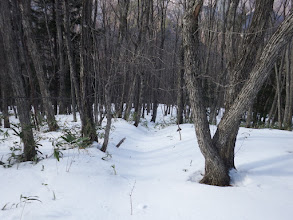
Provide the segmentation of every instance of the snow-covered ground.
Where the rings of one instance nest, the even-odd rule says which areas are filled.
[[[162,126],[162,114],[159,114],[161,123],[157,124],[144,122],[137,128],[125,121],[114,119],[110,142],[107,155],[99,151],[100,143],[94,143],[91,147],[84,149],[68,149],[62,151],[63,155],[59,162],[54,158],[52,142],[56,143],[58,137],[62,135],[62,131],[56,132],[37,133],[39,148],[45,158],[36,164],[28,162],[14,165],[10,168],[0,167],[0,220],[47,220],[51,219],[72,220],[116,220],[121,219],[170,220],[175,219],[186,220],[190,219],[225,220],[245,219],[250,220],[291,220],[293,215],[293,132],[264,129],[258,130],[241,128],[237,139],[236,154],[236,160],[237,172],[231,173],[232,181],[232,187],[217,187],[199,184],[204,168],[204,160],[198,148],[193,125],[189,124],[181,125],[182,140],[180,141],[177,125]],[[0,161],[6,162],[11,153],[10,147],[18,144],[19,140],[12,130],[8,131],[10,137],[4,136],[4,128],[0,136]],[[73,124],[71,116],[58,116],[58,124],[74,131],[79,129],[79,122]],[[116,145],[123,137],[127,138],[120,147],[116,149]],[[168,116],[165,121],[169,122]],[[216,129],[212,127],[212,132]]]

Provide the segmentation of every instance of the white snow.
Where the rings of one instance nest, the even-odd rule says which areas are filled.
[[[258,130],[241,128],[238,136],[235,156],[237,171],[231,172],[232,182],[232,187],[217,187],[199,184],[204,168],[204,160],[197,145],[193,124],[187,124],[181,125],[182,141],[179,140],[178,127],[173,124],[162,125],[163,121],[170,122],[170,117],[164,117],[159,113],[160,124],[148,123],[137,128],[125,121],[118,119],[113,120],[113,126],[110,143],[108,149],[108,157],[98,149],[103,140],[86,149],[71,149],[63,150],[63,158],[58,162],[53,156],[53,147],[51,141],[61,136],[63,132],[36,132],[41,145],[39,149],[47,157],[36,164],[28,162],[14,165],[10,168],[0,167],[0,220],[47,220],[51,219],[74,220],[114,220],[121,219],[170,220],[174,219],[183,220],[193,219],[224,220],[261,220],[287,220],[292,219],[293,213],[293,132],[264,129]],[[10,136],[0,143],[0,160],[6,162],[14,141],[19,141],[18,137],[13,135],[13,131],[9,129]],[[62,128],[66,127],[78,131],[80,123],[72,123],[72,116],[58,116],[58,122]],[[42,201],[30,201],[20,200],[21,195],[30,198],[36,198]],[[119,148],[114,147],[124,136],[126,140]],[[2,131],[0,140],[4,138]],[[17,121],[12,116],[11,121]],[[6,129],[1,128],[5,133]],[[212,132],[216,129],[212,127]]]

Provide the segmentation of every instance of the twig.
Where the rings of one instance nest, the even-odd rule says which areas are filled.
[[[133,192],[135,187],[136,181],[135,179],[135,181],[131,191],[129,195],[130,197],[130,203],[131,211],[131,215],[133,215],[133,210],[132,197]]]
[[[126,137],[124,137],[124,138],[120,140],[120,141],[116,146],[118,149],[122,143],[126,140]]]
[[[181,141],[182,140],[181,131],[182,130],[179,125],[179,123],[177,124],[178,126],[177,132],[179,132],[180,140]]]

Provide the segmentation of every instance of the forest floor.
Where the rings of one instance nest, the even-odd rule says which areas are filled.
[[[84,149],[76,148],[74,143],[66,144],[60,136],[73,135],[80,130],[80,122],[74,123],[71,116],[57,116],[58,122],[61,127],[59,132],[45,132],[47,127],[42,127],[43,132],[36,132],[40,152],[44,158],[37,163],[18,163],[9,168],[0,167],[0,220],[47,220],[51,219],[70,220],[116,220],[121,219],[170,220],[174,219],[183,220],[205,219],[210,220],[233,220],[237,219],[258,220],[262,219],[271,220],[291,220],[293,215],[293,132],[265,129],[260,130],[241,128],[237,140],[235,160],[237,171],[231,172],[232,187],[217,187],[199,184],[204,168],[204,160],[197,145],[194,128],[191,124],[181,125],[182,141],[177,131],[178,126],[172,123],[173,119],[169,117],[163,117],[161,113],[157,124],[145,121],[137,128],[130,123],[119,119],[114,118],[107,155],[99,151],[102,141]],[[14,131],[1,128],[0,141],[0,161],[7,163],[8,158],[12,163],[20,141]],[[118,149],[115,145],[125,136],[127,138]],[[11,117],[11,121],[18,122],[15,118]],[[215,131],[213,125],[210,130]]]

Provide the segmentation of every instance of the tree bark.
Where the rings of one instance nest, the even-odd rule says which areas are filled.
[[[62,23],[61,16],[61,10],[60,6],[61,0],[55,0],[55,8],[56,20],[57,40],[57,46],[58,54],[57,58],[59,62],[58,64],[59,86],[59,114],[66,114],[66,104],[67,102],[65,98],[66,98],[65,77],[65,66],[64,62],[63,45]]]
[[[91,99],[90,95],[91,87],[90,82],[91,62],[91,52],[92,41],[90,32],[90,28],[92,25],[91,17],[92,13],[92,0],[84,0],[83,3],[82,15],[81,34],[80,58],[80,82],[81,100],[81,104],[79,107],[82,112],[81,116],[82,128],[82,132],[83,136],[88,137],[92,141],[97,141],[97,137],[96,132],[95,125],[93,117],[93,112]]]
[[[105,87],[105,100],[107,115],[107,122],[105,132],[104,141],[102,146],[101,151],[106,152],[109,140],[111,127],[111,121],[112,117],[111,110],[111,105],[110,86],[110,82],[108,82]]]
[[[27,39],[26,38],[28,48],[30,55],[32,58],[37,77],[39,84],[42,97],[42,100],[47,118],[49,129],[50,131],[54,131],[58,129],[59,128],[57,123],[55,119],[53,106],[50,98],[50,94],[49,90],[48,85],[43,67],[42,55],[40,53],[33,33],[32,31],[33,29],[31,25],[31,0],[25,0],[20,2],[20,4],[22,15],[22,22],[25,35]]]
[[[203,99],[203,93],[199,76],[199,65],[198,50],[199,46],[198,31],[198,16],[203,2],[198,0],[194,1],[190,1],[185,2],[187,3],[183,22],[183,34],[184,56],[185,77],[192,111],[192,115],[199,147],[205,159],[205,174],[201,182],[202,183],[214,185],[225,186],[229,185],[230,181],[229,175],[224,163],[219,154],[218,150],[214,146],[211,138],[208,120],[207,119],[206,111]]]
[[[20,67],[20,63],[19,58],[17,53],[18,49],[15,43],[17,38],[13,32],[12,27],[11,20],[11,9],[9,6],[9,1],[0,1],[0,36],[0,42],[3,42],[4,50],[0,50],[5,52],[7,61],[8,69],[8,73],[10,77],[12,84],[16,102],[18,109],[19,118],[21,126],[22,133],[21,137],[24,145],[24,161],[31,161],[35,159],[36,153],[35,143],[33,135],[31,122],[30,119],[30,106],[28,102],[28,98],[26,96],[25,88],[21,73]]]
[[[205,158],[205,175],[201,182],[207,184],[224,186],[229,184],[230,178],[228,173],[231,166],[230,146],[226,144],[231,140],[231,134],[235,128],[239,128],[239,120],[247,107],[255,97],[270,73],[273,66],[280,52],[290,41],[293,35],[293,13],[291,12],[286,19],[280,26],[267,43],[256,63],[250,72],[249,77],[237,96],[231,104],[229,109],[225,113],[212,140],[203,101],[203,94],[199,77],[198,58],[197,52],[199,43],[198,36],[198,15],[203,1],[188,1],[183,23],[183,40],[185,51],[185,76],[191,105],[193,112],[193,119],[195,123],[195,128],[198,141],[199,147]],[[240,70],[244,68],[236,67]],[[234,146],[233,147],[233,157],[234,155]]]
[[[230,110],[225,113],[219,125],[216,133],[213,139],[214,142],[223,147],[229,137],[234,125],[237,124],[241,116],[244,112],[247,106],[251,101],[257,94],[263,84],[271,72],[272,68],[278,57],[280,53],[288,44],[292,40],[293,34],[293,15],[292,10],[287,17],[282,23],[269,40],[263,50],[259,59],[257,59],[256,64],[250,73],[249,78],[246,82],[231,106]]]
[[[82,118],[81,104],[80,95],[79,96],[80,91],[80,87],[78,81],[77,72],[74,59],[73,51],[73,47],[71,41],[70,33],[70,29],[69,10],[68,1],[64,0],[62,2],[62,4],[64,13],[64,17],[63,21],[65,33],[65,40],[67,56],[69,64],[70,73],[71,89],[71,95],[75,94],[76,99],[78,108],[80,112],[80,117]],[[72,96],[72,103],[74,109],[75,107],[74,96],[73,98]],[[76,120],[76,117],[73,119]]]
[[[1,99],[2,106],[0,107],[2,110],[2,114],[4,123],[4,128],[10,128],[9,116],[8,109],[8,102],[9,86],[9,81],[7,73],[8,72],[7,61],[4,53],[4,49],[3,42],[1,38],[0,39],[0,51],[3,51],[1,54],[0,52],[0,81],[1,95],[2,101]],[[0,118],[0,127],[2,124],[2,118]],[[1,36],[1,32],[0,34]]]
[[[255,12],[254,12],[250,27],[247,29],[248,33],[256,33],[254,34],[249,34],[245,35],[244,41],[241,47],[243,49],[239,53],[239,57],[235,59],[236,55],[235,40],[232,36],[230,40],[230,45],[227,49],[232,51],[233,56],[228,56],[230,60],[229,61],[228,70],[229,86],[225,94],[225,111],[229,111],[230,108],[251,71],[255,64],[255,60],[258,58],[257,55],[262,46],[264,41],[265,31],[258,32],[259,30],[263,30],[267,27],[270,16],[270,14],[273,10],[273,6],[274,0],[270,0],[265,4],[260,0],[256,0]],[[221,156],[224,160],[228,169],[232,169],[235,168],[234,159],[234,150],[237,136],[240,124],[240,117],[237,124],[235,124],[229,136],[229,140],[225,143],[225,147],[220,147],[219,150]],[[231,7],[232,13],[227,15],[233,16],[228,18],[231,23],[228,24],[230,31],[234,23],[235,26],[235,15],[237,7],[237,0],[231,2]]]
[[[291,43],[292,44],[288,46],[285,57],[286,67],[285,69],[286,73],[286,95],[285,106],[284,117],[283,121],[284,129],[289,130],[291,130],[292,125],[292,121],[293,95],[293,55],[292,48],[293,44]]]

